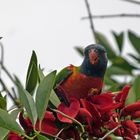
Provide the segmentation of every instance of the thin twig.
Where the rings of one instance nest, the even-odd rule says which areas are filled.
[[[140,5],[140,2],[139,1],[131,0],[123,0],[121,1],[131,2],[129,3]]]
[[[89,19],[92,32],[93,36],[94,39],[97,44],[96,34],[93,21],[92,16],[91,9],[90,11],[90,6],[88,2],[88,0],[85,0],[85,2],[88,14]]]
[[[116,130],[120,127],[122,126],[120,125],[119,125],[113,129],[106,134],[101,138],[97,139],[100,140],[104,140],[106,138]]]
[[[53,140],[57,140],[57,139],[64,129],[63,127],[57,134],[55,139]]]
[[[1,77],[1,73],[4,61],[4,50],[3,45],[0,41],[1,52],[0,65],[0,79]]]
[[[2,68],[7,75],[11,81],[15,84],[15,80],[13,78],[10,73],[4,65],[2,65]]]
[[[121,14],[117,14],[103,15],[96,15],[89,17],[82,17],[81,19],[83,20],[92,18],[96,19],[100,19],[113,18],[140,18],[140,14],[127,14],[123,13]]]
[[[0,78],[0,82],[2,86],[4,91],[6,91],[9,96],[15,104],[17,104],[14,98],[6,86],[3,80]]]

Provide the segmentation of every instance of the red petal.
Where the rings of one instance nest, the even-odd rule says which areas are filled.
[[[43,119],[42,122],[41,126],[41,130],[40,130],[42,133],[55,135],[56,134],[58,133],[58,128],[56,126],[55,121],[55,117],[54,117],[52,112],[46,111]],[[36,124],[36,129],[39,130],[39,119]]]
[[[126,121],[122,122],[123,127],[126,129],[131,130],[131,132],[134,132],[132,133],[137,134],[137,127],[135,123],[131,120],[124,120]]]
[[[137,111],[131,114],[132,119],[135,119],[140,118],[140,111]]]
[[[19,136],[17,136],[19,135],[13,132],[10,132],[8,135],[8,136],[7,140],[25,140],[23,139]]]
[[[99,105],[108,105],[113,103],[113,99],[114,95],[110,93],[105,93],[103,94],[98,95],[94,96],[93,95],[92,102],[93,103]]]
[[[22,111],[19,115],[19,121],[21,125],[27,134],[28,133],[33,132],[33,126],[31,122],[28,117],[26,118],[23,117],[23,113]]]
[[[130,114],[137,112],[135,111],[140,111],[140,102],[136,102],[136,103],[131,104],[127,106],[121,110],[121,116],[125,116],[124,117],[128,115],[132,115]]]
[[[58,110],[71,117],[74,118],[76,117],[78,113],[80,108],[80,104],[78,100],[74,98],[71,98],[70,100],[71,102],[69,107],[68,107],[63,103],[62,103],[58,106]],[[58,119],[62,122],[71,123],[73,123],[73,121],[63,116],[59,113],[57,113],[57,115]]]
[[[121,107],[123,107],[125,103],[127,97],[130,89],[131,87],[128,85],[127,85],[122,89],[123,90],[119,92],[119,95],[118,93],[115,99],[117,102],[121,102],[122,103]]]
[[[101,116],[95,105],[87,101],[87,100],[82,99],[80,100],[84,108],[85,108],[91,113],[94,123],[97,123],[99,126],[101,119],[100,121]]]

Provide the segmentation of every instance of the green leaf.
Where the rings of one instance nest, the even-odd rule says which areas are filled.
[[[36,97],[36,105],[39,119],[42,120],[42,119],[44,115],[44,113],[47,107],[49,100],[51,92],[53,88],[55,79],[56,71],[54,71],[52,72],[45,77],[40,83],[37,90]]]
[[[140,53],[140,36],[137,35],[133,32],[129,30],[128,33],[128,35],[129,39],[133,46],[136,51],[136,53],[137,51],[139,55]]]
[[[32,95],[37,83],[38,77],[38,73],[37,58],[35,52],[33,51],[29,65],[26,79],[26,90]]]
[[[63,81],[67,79],[72,73],[72,71],[66,68],[63,68],[57,75],[56,77],[54,86],[56,87],[57,85],[58,84]]]
[[[7,105],[6,98],[2,97],[0,97],[0,108],[6,110]]]
[[[121,54],[123,46],[124,38],[124,33],[122,32],[119,34],[115,33],[117,32],[112,31],[112,33],[115,39],[119,49],[119,50]]]
[[[60,103],[61,103],[58,97],[54,91],[53,89],[52,92],[50,96],[50,102],[57,108]]]
[[[135,96],[136,96],[136,101],[139,100],[140,100],[140,93],[139,95],[140,89],[140,75],[138,75],[135,80],[133,84],[133,88],[132,86]]]
[[[75,49],[79,54],[79,55],[83,57],[84,55],[83,51],[84,53],[84,51],[82,47],[76,46]]]
[[[120,68],[126,71],[130,74],[132,74],[132,70],[134,70],[138,69],[138,68],[129,63],[125,58],[118,56],[111,62],[113,63],[112,66],[115,66]]]
[[[128,53],[129,56],[133,59],[139,63],[140,63],[140,56],[135,55],[131,53]]]
[[[44,75],[43,71],[39,65],[38,74],[39,78],[39,82],[40,82],[44,79],[45,75]]]
[[[129,72],[120,67],[112,66],[111,66],[107,69],[107,73],[109,76],[114,75],[129,75]]]
[[[23,88],[19,83],[18,86],[18,91],[20,96],[20,100],[22,104],[25,108],[27,112],[27,114],[33,124],[34,126],[35,124],[37,119],[37,115],[36,108],[33,98],[29,93],[27,93],[29,92],[24,89]]]
[[[11,114],[9,114],[4,110],[0,109],[0,127],[7,129],[11,131],[16,132],[22,134],[24,134],[24,132],[18,124],[10,115]]]
[[[4,136],[8,136],[7,135],[9,132],[10,131],[4,128],[0,127],[0,140],[2,140],[6,137]]]
[[[50,139],[40,134],[37,136],[38,140],[50,140]]]
[[[102,34],[98,32],[96,32],[96,39],[98,40],[99,44],[103,45],[106,49],[107,51],[107,55],[110,60],[114,59],[116,56],[116,54],[109,42],[106,37]]]
[[[13,110],[10,114],[11,117],[16,120],[18,115],[21,110],[21,109],[18,108],[18,109]]]

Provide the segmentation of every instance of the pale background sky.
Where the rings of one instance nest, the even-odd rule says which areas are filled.
[[[5,49],[5,59],[4,63],[12,73],[16,73],[20,78],[20,79],[25,80],[25,76],[30,57],[33,49],[37,54],[39,62],[47,71],[56,69],[59,70],[66,66],[70,64],[80,65],[82,60],[81,58],[74,49],[74,47],[79,45],[83,46],[87,46],[89,44],[94,43],[93,41],[91,32],[88,20],[81,21],[81,17],[87,16],[87,11],[84,0],[0,0],[0,34],[3,38],[2,41],[4,45]],[[89,0],[92,10],[93,14],[100,14],[133,13],[140,13],[140,6],[121,1],[122,0]],[[140,19],[132,18],[115,18],[117,19],[94,20],[96,30],[100,31],[107,35],[113,43],[113,39],[109,31],[114,30],[118,32],[122,31],[126,31],[130,29],[137,32],[140,36]],[[129,50],[127,40],[125,43],[125,51]]]

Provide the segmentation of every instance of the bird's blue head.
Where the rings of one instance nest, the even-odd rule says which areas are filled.
[[[84,60],[81,66],[81,72],[87,75],[92,76],[96,76],[103,77],[106,70],[107,64],[107,59],[108,61],[107,57],[106,50],[102,45],[98,44],[92,44],[90,45],[89,45],[85,48],[84,52],[84,56],[85,56]]]

